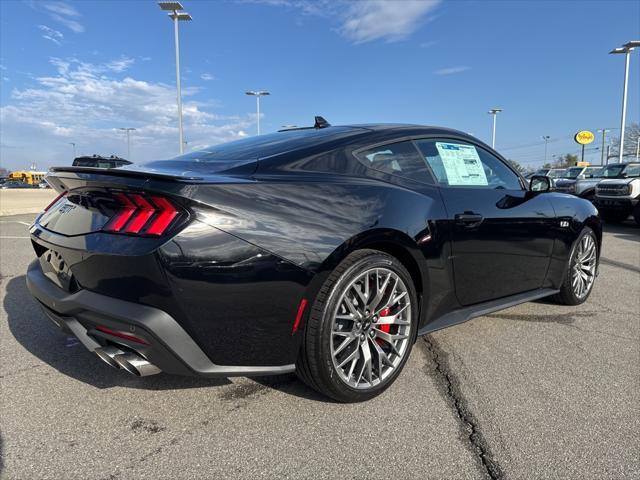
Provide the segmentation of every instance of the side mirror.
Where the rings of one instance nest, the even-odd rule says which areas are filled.
[[[529,190],[532,192],[547,192],[551,191],[552,187],[550,178],[546,176],[539,175],[535,175],[530,178]]]

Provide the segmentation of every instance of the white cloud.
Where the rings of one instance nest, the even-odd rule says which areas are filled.
[[[31,158],[37,158],[40,166],[71,163],[68,141],[78,143],[78,153],[86,154],[126,155],[126,143],[117,127],[132,126],[136,128],[132,140],[133,160],[138,161],[171,157],[177,154],[177,119],[174,86],[161,83],[155,83],[126,76],[118,78],[119,67],[131,60],[124,57],[104,64],[86,63],[74,58],[52,58],[50,62],[55,71],[51,75],[37,78],[37,84],[28,88],[12,90],[10,102],[0,108],[0,121],[3,126],[3,141],[20,147],[10,151],[2,149],[2,164],[8,168],[17,168],[28,164]],[[254,119],[248,115],[240,117],[224,117],[215,113],[206,105],[193,99],[197,89],[183,89],[183,111],[185,135],[189,148],[199,145],[210,145],[242,137],[254,123]]]
[[[460,73],[467,71],[471,69],[471,67],[467,66],[456,66],[454,67],[450,67],[437,70],[434,73],[437,75],[450,75]]]
[[[60,32],[45,25],[39,25],[38,27],[42,32],[42,37],[56,44],[56,45],[60,45],[64,39],[64,35]]]
[[[442,0],[270,0],[247,0],[248,2],[268,5],[276,7],[283,7],[300,10],[304,15],[315,15],[338,20],[341,24],[337,31],[354,43],[358,44],[378,40],[383,40],[390,42],[402,40],[408,37],[429,19],[428,15],[439,6]]]
[[[78,11],[71,5],[64,2],[50,2],[43,5],[45,9],[55,14],[71,17],[79,17],[80,15]]]
[[[82,24],[75,20],[55,14],[51,14],[51,18],[59,22],[65,26],[69,29],[76,33],[81,33],[85,31],[85,27]]]
[[[402,1],[384,0],[354,1],[347,12],[340,32],[355,43],[363,43],[380,39],[384,39],[390,42],[401,40],[407,37],[417,29],[424,20],[425,16],[434,10],[441,0],[406,0]]]
[[[215,79],[214,75],[213,75],[209,73],[204,73],[200,75],[201,80],[210,81]]]
[[[124,56],[117,60],[114,60],[106,64],[106,68],[115,72],[121,72],[127,69],[134,63],[135,63],[135,59]]]
[[[60,1],[48,2],[42,4],[43,7],[52,19],[60,23],[75,33],[80,33],[85,31],[85,27],[80,23],[79,19],[81,15],[75,7],[68,3]]]
[[[432,41],[428,41],[420,43],[419,46],[421,48],[428,48],[433,46],[437,44],[438,42],[434,40],[430,40]]]

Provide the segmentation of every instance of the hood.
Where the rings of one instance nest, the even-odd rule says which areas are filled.
[[[594,185],[604,180],[601,178],[587,178],[585,179],[581,179],[577,180],[577,182],[580,186],[589,185]]]
[[[601,180],[598,185],[626,185],[634,181],[635,180],[640,180],[640,177],[633,177],[629,178],[609,179]]]
[[[565,186],[572,185],[576,183],[576,180],[574,179],[559,179],[555,181],[558,186]]]

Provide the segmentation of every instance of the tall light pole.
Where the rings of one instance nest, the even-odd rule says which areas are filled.
[[[74,160],[76,157],[76,143],[74,142],[67,142],[71,145],[72,145],[73,150],[73,154]]]
[[[548,141],[550,138],[550,136],[545,136],[547,135],[540,137],[544,140],[545,144],[545,148],[544,159],[545,164],[546,164],[547,156],[547,145]]]
[[[128,127],[124,128],[125,127],[120,127],[119,130],[124,131],[126,132],[127,140],[127,160],[131,160],[131,151],[130,134],[131,132],[136,130],[136,129],[132,127]]]
[[[631,51],[635,48],[640,46],[640,41],[631,41],[621,46],[623,47],[616,48],[609,52],[611,54],[625,54],[625,68],[623,88],[622,109],[619,148],[619,155],[618,162],[622,164],[624,153],[623,149],[624,147],[624,140],[626,116],[627,93],[628,85],[628,77]]]
[[[497,114],[503,110],[499,108],[492,108],[488,113],[492,115],[493,115],[493,119],[492,138],[492,148],[495,148],[496,130],[496,122]]]
[[[601,132],[602,133],[602,137],[601,158],[601,165],[604,165],[604,159],[606,147],[605,148],[606,140],[606,133],[610,131],[610,129],[606,129],[604,128],[602,129],[598,129],[597,132]]]
[[[179,135],[179,151],[181,155],[184,151],[183,144],[183,131],[182,108],[181,93],[180,70],[179,37],[178,21],[191,21],[192,19],[191,15],[185,12],[182,12],[183,8],[179,2],[169,1],[162,1],[158,3],[161,9],[166,11],[170,11],[169,16],[173,21],[174,25],[175,46],[176,66],[177,107],[178,113]]]
[[[257,134],[259,135],[261,134],[260,121],[260,97],[270,95],[270,92],[266,91],[246,91],[245,94],[251,96],[255,96],[256,98],[257,120]]]

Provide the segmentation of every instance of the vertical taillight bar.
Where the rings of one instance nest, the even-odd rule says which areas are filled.
[[[105,227],[106,231],[120,232],[132,216],[136,210],[136,206],[129,200],[128,196],[121,192],[114,192],[113,194],[121,203],[121,208],[109,222]]]
[[[167,199],[156,195],[148,197],[140,193],[110,192],[120,203],[119,208],[104,228],[105,231],[123,233],[158,236],[164,234],[179,214],[179,210]]]
[[[157,196],[152,196],[151,198],[155,205],[160,208],[160,213],[147,229],[145,233],[151,235],[162,235],[174,219],[175,219],[179,212],[167,199]]]

